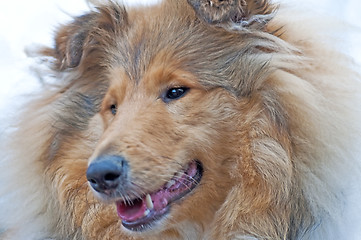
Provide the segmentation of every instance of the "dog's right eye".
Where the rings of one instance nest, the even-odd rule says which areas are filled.
[[[116,115],[117,111],[117,106],[114,104],[113,103],[110,107],[110,110],[113,115]]]

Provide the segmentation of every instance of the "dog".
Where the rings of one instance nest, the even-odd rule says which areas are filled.
[[[179,239],[220,240],[243,239],[342,239],[346,221],[345,208],[351,181],[360,175],[360,164],[356,154],[360,137],[360,78],[351,61],[326,35],[326,22],[299,17],[297,11],[263,0],[165,0],[154,6],[128,8],[116,2],[95,3],[89,12],[60,27],[56,32],[54,47],[39,50],[54,79],[48,83],[20,111],[18,120],[6,141],[4,151],[8,154],[1,160],[0,219],[3,239],[122,239],[126,240]]]

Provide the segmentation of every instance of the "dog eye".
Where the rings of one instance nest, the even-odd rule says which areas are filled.
[[[117,106],[114,104],[113,103],[110,107],[110,110],[113,115],[116,115],[117,110]]]
[[[173,101],[171,100],[176,100],[182,97],[188,92],[189,88],[185,87],[176,87],[178,88],[174,88],[168,89],[165,95],[163,100],[166,102]]]

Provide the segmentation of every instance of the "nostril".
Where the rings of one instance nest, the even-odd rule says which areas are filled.
[[[108,173],[104,176],[104,180],[107,181],[114,181],[121,176],[119,175],[121,174],[112,173]]]
[[[89,182],[93,184],[97,184],[97,181],[93,179],[88,179]]]

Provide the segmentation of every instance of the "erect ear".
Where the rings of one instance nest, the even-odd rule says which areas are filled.
[[[262,28],[272,17],[273,13],[276,7],[270,3],[269,0],[187,0],[192,7],[200,18],[211,24],[236,24],[241,27],[256,28]]]
[[[62,26],[58,31],[55,38],[55,49],[48,49],[43,52],[46,54],[55,57],[56,61],[56,68],[59,70],[63,70],[69,68],[74,68],[80,65],[82,59],[87,53],[94,52],[96,49],[109,43],[110,39],[114,39],[114,34],[118,34],[120,30],[124,28],[125,22],[127,22],[127,15],[124,7],[112,2],[106,5],[100,5],[94,6],[94,10],[87,14],[76,18],[69,24]]]

